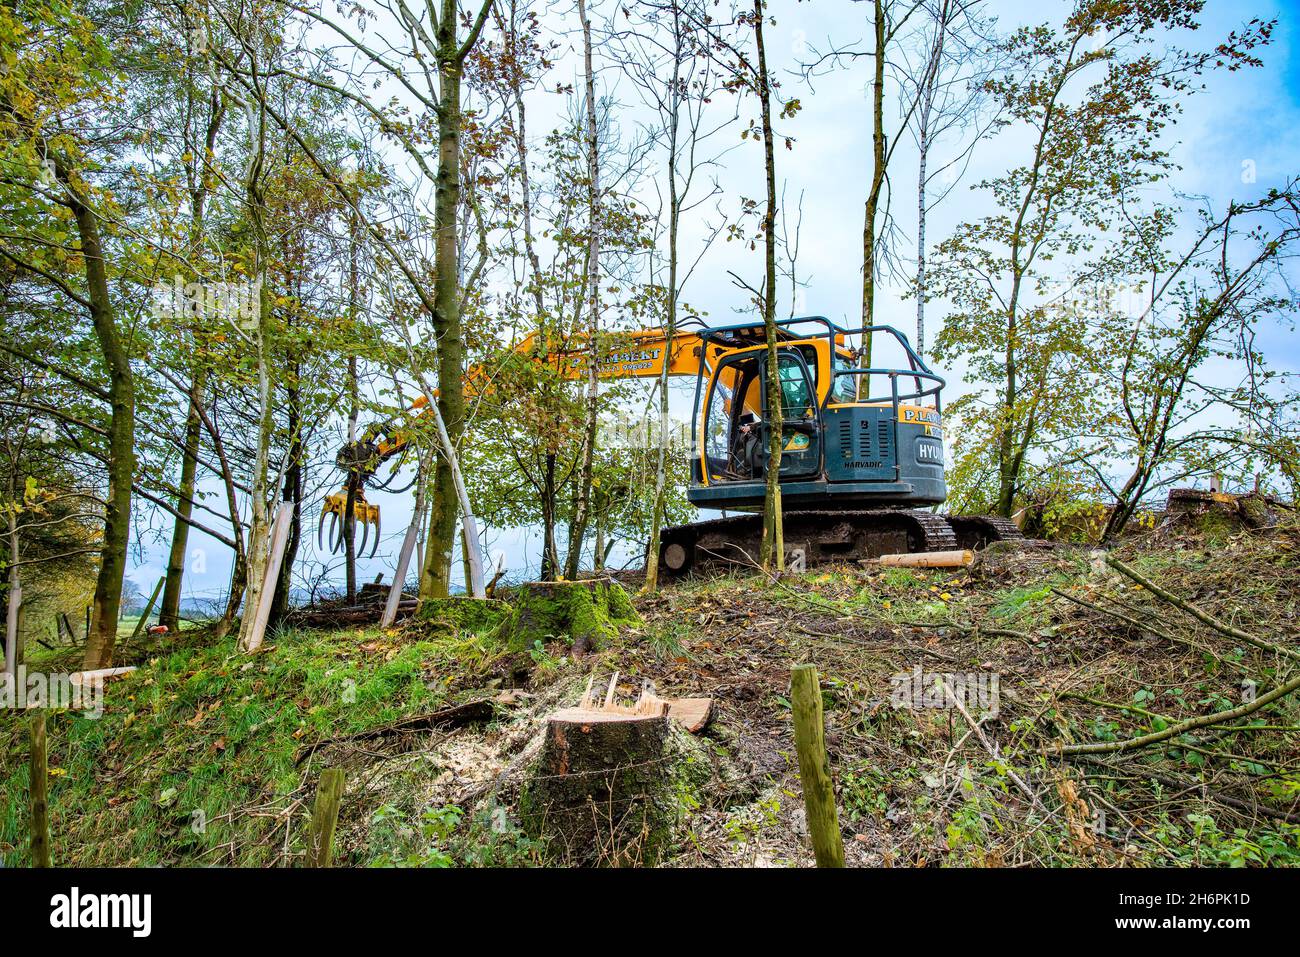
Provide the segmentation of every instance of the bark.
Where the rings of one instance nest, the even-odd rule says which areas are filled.
[[[652,866],[662,852],[671,832],[670,770],[667,766],[670,731],[667,715],[620,714],[571,708],[556,713],[548,718],[546,738],[535,774],[520,801],[525,830],[544,840],[559,859],[571,865]]]
[[[100,564],[96,580],[91,630],[86,643],[84,667],[92,670],[110,666],[115,645],[130,530],[130,510],[135,459],[134,438],[135,396],[134,378],[127,353],[118,331],[108,285],[103,243],[97,216],[61,161],[56,158],[56,175],[68,193],[68,201],[76,223],[84,265],[92,323],[109,379],[110,421],[108,431],[108,490],[105,501],[105,518]]]
[[[765,494],[763,535],[759,559],[764,570],[784,570],[783,519],[780,482],[783,413],[779,377],[776,316],[776,242],[775,225],[777,210],[773,132],[771,114],[771,85],[767,65],[763,25],[765,14],[763,0],[754,0],[754,26],[758,65],[756,81],[760,102],[765,165],[766,207],[764,218],[765,270],[762,304],[766,335],[767,371],[766,377],[769,436],[769,455]]]
[[[435,188],[435,284],[432,323],[437,342],[438,390],[437,403],[451,446],[439,456],[435,466],[428,544],[420,591],[420,598],[441,598],[450,595],[451,565],[457,527],[458,507],[449,455],[454,455],[464,428],[465,408],[463,381],[465,366],[465,352],[460,310],[458,229],[457,217],[460,201],[461,90],[463,57],[458,56],[456,37],[458,20],[455,2],[444,2],[437,37],[438,50],[439,99],[437,115],[439,135],[439,152]]]
[[[175,508],[177,513],[170,548],[165,583],[159,615],[159,623],[174,633],[180,629],[179,613],[187,552],[189,529],[193,511],[193,502],[201,434],[201,423],[197,408],[201,401],[206,377],[202,367],[196,369],[191,380],[184,443],[182,453],[182,467]]]
[[[581,471],[578,482],[574,517],[570,528],[569,545],[566,566],[566,578],[577,578],[587,526],[590,520],[594,458],[598,424],[599,396],[600,266],[601,211],[600,206],[600,172],[591,31],[585,0],[578,0],[578,10],[583,32],[584,72],[586,107],[586,138],[588,221],[587,297],[589,354],[587,376],[587,418]]]

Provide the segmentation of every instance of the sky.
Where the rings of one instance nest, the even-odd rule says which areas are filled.
[[[769,57],[786,97],[799,96],[803,109],[781,129],[795,138],[792,151],[778,150],[778,174],[789,210],[803,200],[797,274],[806,285],[795,304],[796,312],[852,321],[860,310],[862,205],[869,185],[871,145],[869,92],[865,62],[805,83],[798,68],[811,49],[844,46],[868,36],[870,5],[852,0],[772,0],[768,9],[777,22],[768,32]],[[1272,43],[1261,52],[1264,67],[1210,76],[1207,90],[1190,98],[1168,143],[1180,168],[1171,176],[1170,189],[1190,197],[1206,197],[1218,207],[1258,195],[1300,172],[1300,58],[1300,0],[1277,3],[1208,0],[1199,32],[1179,39],[1190,45],[1209,45],[1254,17],[1279,20]],[[742,243],[712,244],[683,297],[717,324],[735,321],[747,298],[732,282],[729,271],[756,278],[762,270],[761,250],[753,253]],[[964,180],[929,217],[929,236],[937,243],[960,223],[986,213],[989,201],[974,185],[1024,157],[1010,135],[980,144]],[[537,529],[489,529],[483,534],[490,564],[504,562],[512,581],[536,576],[540,546]],[[226,589],[229,576],[229,551],[195,530],[185,588],[186,597],[213,597]],[[359,563],[359,579],[368,582],[382,571],[388,581],[411,509],[410,496],[375,492],[370,498],[382,506],[385,534],[375,558]],[[904,236],[914,235],[916,154],[907,138],[890,168],[897,192],[893,208]],[[719,177],[727,191],[754,197],[762,195],[762,153],[752,146],[729,151]],[[1061,0],[994,0],[988,5],[1002,32],[1069,7]],[[908,286],[901,276],[880,290],[876,316],[912,335],[916,303],[904,298]],[[146,593],[165,569],[166,542],[144,534],[133,553],[135,567],[128,573]],[[631,129],[640,117],[633,93],[610,69],[602,70],[597,49],[598,83],[618,122]],[[1300,344],[1281,326],[1265,331],[1259,342],[1276,369],[1300,370]],[[568,108],[559,95],[539,91],[530,104],[530,129],[541,132]],[[551,80],[579,83],[580,35],[569,33]],[[681,383],[674,389],[673,414],[689,417],[693,384]],[[959,366],[935,370],[949,379],[947,403],[967,389]],[[574,23],[570,10],[554,5],[542,22],[557,31]],[[698,218],[685,222],[684,249],[700,243],[707,230]],[[926,311],[931,337],[943,318],[937,303]],[[320,503],[306,503],[304,519],[314,528]],[[165,514],[150,517],[156,527],[170,526]],[[634,557],[625,547],[615,554],[620,561]],[[783,314],[791,308],[788,298],[777,306]],[[314,542],[303,544],[311,561]]]

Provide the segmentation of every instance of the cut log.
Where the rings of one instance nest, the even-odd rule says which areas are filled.
[[[872,561],[876,564],[893,567],[944,568],[970,566],[974,560],[974,552],[968,549],[957,550],[893,554],[882,555]]]
[[[70,675],[68,679],[70,684],[84,684],[88,685],[101,684],[108,680],[122,677],[137,670],[136,665],[77,672]]]
[[[545,741],[535,772],[521,799],[521,809],[525,827],[536,837],[543,839],[560,862],[586,866],[653,866],[670,836],[673,821],[670,776],[665,765],[669,726],[667,713],[649,714],[579,707],[560,710],[548,717]]]
[[[685,730],[693,734],[699,733],[707,726],[712,716],[712,698],[680,698],[678,699],[666,699],[669,707],[669,716],[677,720]]]

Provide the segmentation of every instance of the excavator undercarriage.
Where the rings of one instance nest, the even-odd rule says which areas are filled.
[[[784,512],[783,527],[786,566],[794,569],[828,563],[857,561],[888,554],[982,548],[993,541],[1019,540],[1023,537],[1019,529],[1007,519],[989,516],[945,516],[926,511],[897,509],[863,509],[859,510],[805,510]],[[660,575],[669,579],[757,566],[762,535],[762,515],[742,514],[663,529],[661,536]]]

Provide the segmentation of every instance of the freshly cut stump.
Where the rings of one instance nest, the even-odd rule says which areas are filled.
[[[548,718],[545,742],[537,768],[520,802],[526,829],[547,842],[552,853],[562,862],[590,866],[653,866],[671,832],[673,817],[666,745],[670,735],[668,714],[644,715],[569,707],[553,714]]]

